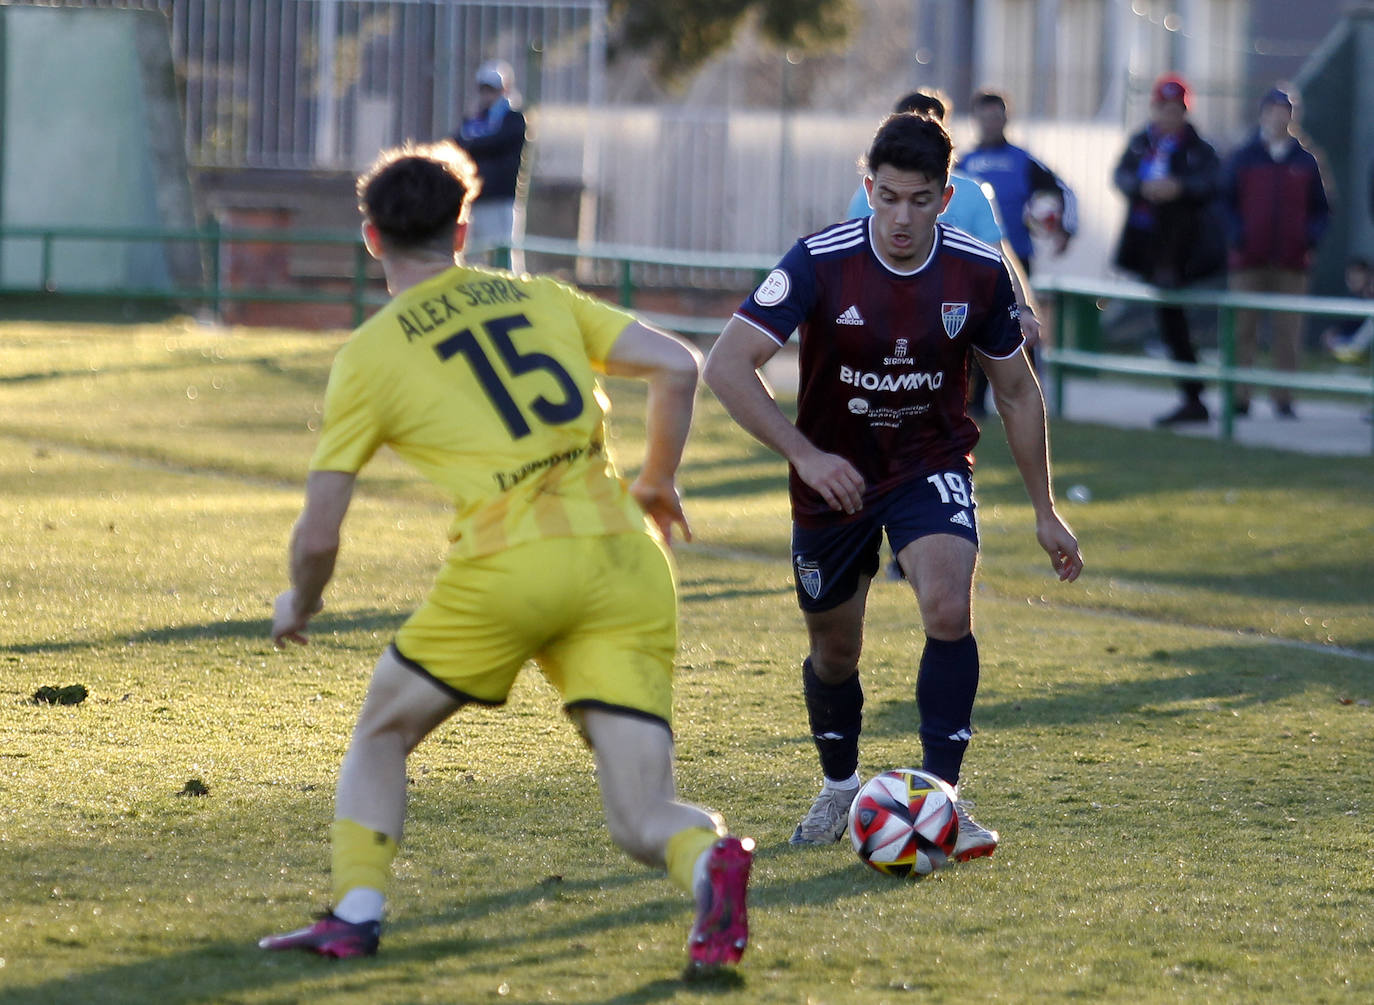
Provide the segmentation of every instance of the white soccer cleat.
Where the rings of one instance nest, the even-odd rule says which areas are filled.
[[[847,827],[849,809],[859,790],[857,786],[851,790],[837,790],[823,787],[805,816],[797,826],[788,842],[795,846],[834,844],[842,839]]]
[[[974,820],[969,811],[970,803],[963,800],[955,800],[955,810],[959,823],[957,840],[951,858],[957,862],[965,862],[978,858],[991,856],[996,850],[999,840],[999,833],[984,827]]]

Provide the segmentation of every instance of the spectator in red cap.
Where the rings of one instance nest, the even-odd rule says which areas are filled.
[[[1152,89],[1152,102],[1164,103],[1175,102],[1179,104],[1185,112],[1190,111],[1191,99],[1191,92],[1186,82],[1179,76],[1172,74],[1164,74],[1156,81]]]
[[[1186,82],[1174,74],[1160,76],[1152,89],[1149,124],[1131,138],[1114,171],[1114,184],[1128,198],[1128,212],[1115,257],[1118,267],[1164,289],[1173,289],[1223,273],[1225,266],[1224,224],[1219,202],[1221,171],[1218,156],[1187,119],[1192,94]],[[1161,336],[1174,361],[1194,363],[1197,358],[1183,307],[1161,306],[1156,309]],[[1159,425],[1208,421],[1210,415],[1201,397],[1202,383],[1193,379],[1180,382],[1182,400],[1177,408],[1156,420]]]
[[[1244,292],[1306,293],[1313,250],[1328,226],[1329,206],[1317,160],[1291,131],[1296,109],[1291,93],[1275,86],[1261,98],[1257,131],[1226,162],[1224,189],[1230,225],[1230,288]],[[1300,356],[1301,315],[1289,312],[1271,313],[1273,364],[1279,370],[1296,371]],[[1236,311],[1236,361],[1241,367],[1254,365],[1259,312]],[[1275,387],[1271,393],[1277,417],[1295,419],[1291,390]],[[1249,387],[1237,387],[1236,410],[1241,416],[1249,413]]]

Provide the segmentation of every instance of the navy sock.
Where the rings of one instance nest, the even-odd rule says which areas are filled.
[[[861,730],[863,694],[857,672],[839,685],[827,685],[816,676],[809,657],[803,664],[803,688],[810,726],[825,778],[837,781],[849,779],[857,771],[859,737]]]
[[[920,734],[924,753],[923,769],[935,774],[952,785],[957,784],[963,758],[971,736],[971,715],[979,679],[979,659],[977,645],[973,634],[956,641],[945,641],[927,637],[919,668],[916,689],[917,706],[921,721]]]

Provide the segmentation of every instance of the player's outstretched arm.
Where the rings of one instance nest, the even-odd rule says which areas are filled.
[[[685,541],[693,537],[681,503],[675,480],[690,430],[701,363],[699,351],[671,334],[639,322],[632,322],[618,337],[604,363],[607,374],[640,378],[648,382],[648,403],[646,421],[646,452],[641,470],[629,491],[671,545],[674,525],[680,528]]]
[[[336,471],[313,471],[308,476],[304,509],[293,530],[289,555],[289,563],[292,588],[281,594],[275,601],[272,637],[279,649],[289,640],[301,644],[307,644],[306,625],[323,607],[323,592],[332,575],[339,546],[341,526],[349,506],[356,478],[355,474]]]
[[[997,410],[1002,420],[1010,449],[1031,501],[1035,515],[1037,540],[1049,556],[1058,577],[1063,581],[1071,582],[1077,579],[1082,570],[1083,561],[1075,535],[1056,511],[1052,490],[1044,400],[1037,380],[1024,351],[1006,359],[980,358],[994,393]]]
[[[739,425],[761,442],[786,458],[803,481],[817,491],[832,509],[853,513],[862,507],[864,487],[862,476],[846,458],[821,451],[782,413],[758,371],[781,348],[776,342],[736,316],[729,321],[707,357],[705,372],[705,381]]]

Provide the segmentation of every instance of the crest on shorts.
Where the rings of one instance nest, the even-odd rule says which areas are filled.
[[[804,559],[801,555],[796,555],[794,561],[797,579],[802,588],[811,599],[816,599],[820,595],[822,584],[822,575],[818,563]]]
[[[956,337],[962,329],[967,319],[969,304],[965,302],[958,303],[944,302],[941,308],[941,316],[943,325],[948,337],[952,339]]]

